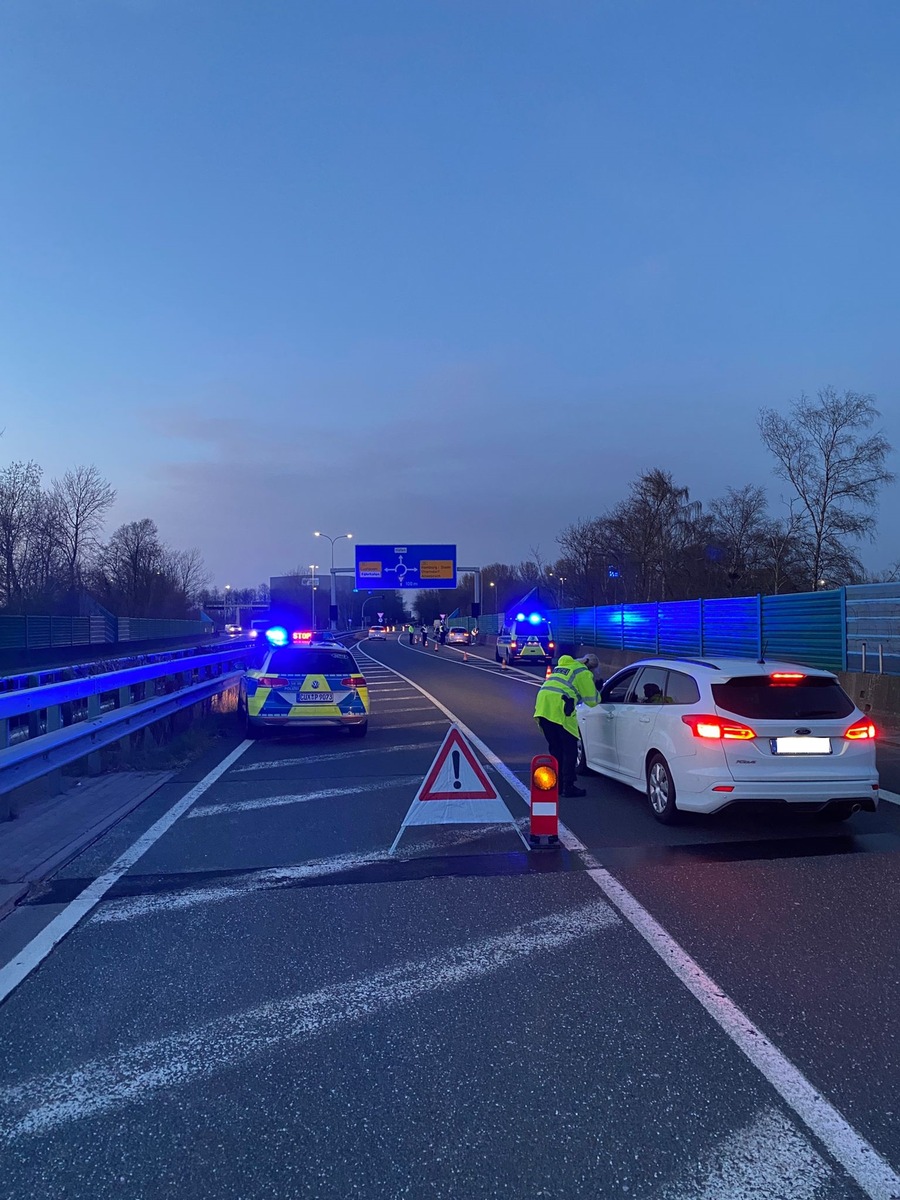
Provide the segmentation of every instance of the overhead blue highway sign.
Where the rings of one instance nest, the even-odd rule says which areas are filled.
[[[370,589],[377,587],[393,589],[424,588],[456,588],[457,550],[455,545],[356,545],[356,587]]]

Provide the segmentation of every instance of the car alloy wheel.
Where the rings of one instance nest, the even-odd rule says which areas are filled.
[[[650,758],[647,769],[647,797],[654,817],[662,823],[670,824],[676,820],[677,812],[675,801],[675,788],[668,765],[662,755],[656,754]]]

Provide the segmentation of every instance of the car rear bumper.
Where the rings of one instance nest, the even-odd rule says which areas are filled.
[[[270,716],[266,715],[249,717],[250,724],[257,727],[287,727],[291,728],[344,727],[364,725],[368,719],[368,713],[353,713],[334,716],[313,715],[307,716]]]
[[[682,810],[703,813],[713,813],[735,803],[766,803],[781,804],[807,811],[819,811],[833,804],[857,803],[864,811],[877,811],[879,797],[877,774],[864,779],[791,782],[789,786],[775,782],[747,783],[724,779],[717,781],[719,786],[734,788],[731,792],[713,791],[714,784],[700,792],[679,791],[676,783],[677,807]]]

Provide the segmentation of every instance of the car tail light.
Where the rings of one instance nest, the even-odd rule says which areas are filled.
[[[511,640],[509,644],[511,649],[515,649],[517,647],[517,643],[515,640]]]
[[[360,675],[352,675],[341,680],[341,686],[353,689],[361,688],[366,686],[366,682],[364,676]]]
[[[844,733],[844,738],[848,740],[870,740],[876,738],[876,727],[869,721],[864,719],[857,722],[850,726]]]
[[[806,678],[805,674],[797,672],[774,672],[769,677],[773,684],[778,685],[792,685],[798,683]]]
[[[548,649],[554,649],[554,642],[549,640],[548,645]]]
[[[712,740],[753,740],[756,736],[755,730],[739,722],[723,719],[717,716],[691,714],[682,716],[682,721],[691,728],[693,735],[698,738]]]
[[[288,679],[278,676],[261,676],[258,681],[258,685],[262,687],[275,688],[282,688],[288,686]]]

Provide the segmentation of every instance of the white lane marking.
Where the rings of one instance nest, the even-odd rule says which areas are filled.
[[[154,1091],[167,1090],[214,1074],[264,1053],[295,1044],[347,1021],[363,1021],[391,1007],[409,1004],[426,995],[461,986],[497,972],[533,956],[549,970],[543,955],[604,930],[621,928],[621,920],[605,902],[594,903],[516,926],[514,930],[441,950],[436,954],[224,1017],[182,1033],[156,1039],[91,1062],[0,1090],[0,1139],[8,1143],[25,1135],[47,1133],[65,1124],[145,1099]]]
[[[664,1189],[659,1200],[814,1200],[821,1186],[835,1177],[835,1173],[804,1136],[778,1111],[770,1108],[761,1112],[747,1125],[731,1133],[708,1152],[698,1165],[696,1181]]]
[[[879,792],[880,799],[885,800],[891,803],[900,805],[900,794],[881,788]]]
[[[402,723],[385,727],[391,731],[402,729],[420,729],[439,726],[443,727],[448,724],[448,720],[445,718],[437,721]]]
[[[872,1200],[900,1200],[900,1177],[878,1152],[823,1095],[819,1094],[802,1072],[786,1057],[618,880],[602,867],[590,869],[588,874],[688,990],[838,1162]],[[424,688],[397,672],[449,717],[527,804],[531,802],[529,790],[478,736]],[[560,821],[559,834],[561,843],[593,862],[585,844]]]
[[[54,947],[93,909],[103,896],[204,793],[255,743],[251,740],[245,740],[229,754],[146,831],[105,871],[90,884],[0,970],[0,1004],[44,960]]]
[[[234,770],[231,774],[246,773],[262,770],[280,769],[285,767],[300,766],[350,759],[350,752],[344,751],[305,757],[284,758],[247,764]],[[380,747],[370,746],[363,748],[354,748],[352,752],[352,761],[364,754],[383,754],[426,749],[438,749],[434,741]]]
[[[322,799],[348,796],[395,787],[401,787],[405,783],[420,777],[412,775],[404,775],[356,786],[322,789],[305,793],[289,794],[201,806],[197,808],[190,814],[190,818],[199,818],[309,802]]]
[[[544,680],[535,680],[531,674],[518,667],[509,667],[504,670],[499,663],[495,667],[481,666],[474,662],[451,658],[444,660],[467,668],[486,672],[495,677],[504,677],[539,688]],[[433,652],[414,648],[398,640],[398,644],[402,646],[408,651],[429,656],[433,659],[435,657]],[[447,646],[446,649],[458,654],[463,654],[457,647]],[[481,658],[474,654],[472,658]],[[368,655],[368,651],[362,652]]]
[[[392,854],[387,850],[372,850],[356,854],[347,854],[248,873],[234,880],[201,888],[187,888],[107,901],[91,919],[90,925],[124,921],[158,913],[171,912],[245,897],[250,892],[262,891],[296,880],[324,877],[343,871],[382,862],[395,863],[435,851],[441,852],[482,839],[494,832],[508,832],[509,826],[505,824],[487,824],[468,828],[466,832],[447,833],[441,840],[419,843],[407,846],[405,855]],[[528,822],[527,815],[515,823],[522,829]]]
[[[428,705],[418,705],[420,706],[410,707],[399,709],[387,710],[384,715],[391,716],[413,712],[424,712],[429,711]]]

